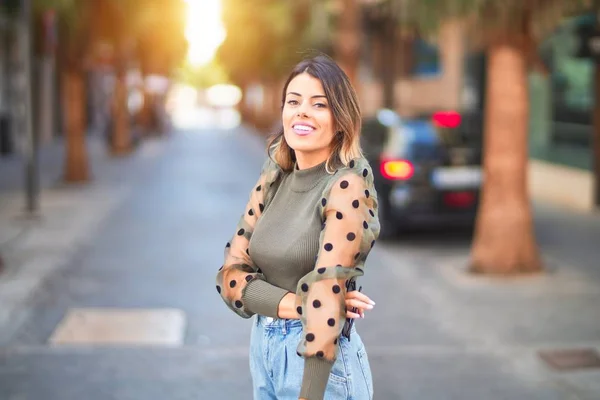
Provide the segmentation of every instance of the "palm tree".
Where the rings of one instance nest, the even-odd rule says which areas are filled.
[[[338,11],[335,26],[335,30],[333,42],[333,48],[334,56],[355,87],[357,87],[358,69],[360,61],[361,36],[362,26],[361,27],[362,16],[361,6],[358,0],[339,0],[341,9]]]
[[[151,1],[143,0],[111,0],[105,3],[110,23],[106,35],[113,47],[114,54],[113,65],[116,77],[116,84],[112,103],[113,119],[113,131],[111,137],[111,152],[115,155],[124,155],[130,153],[133,145],[132,140],[130,120],[127,104],[127,91],[126,76],[128,68],[137,62],[144,74],[155,73],[169,75],[185,54],[186,46],[184,35],[184,23],[185,9],[183,0],[155,0]]]
[[[57,59],[59,67],[65,140],[66,145],[64,171],[64,179],[68,182],[87,182],[90,178],[89,162],[86,145],[85,79],[84,74],[89,54],[88,50],[91,42],[89,26],[96,1],[58,0],[34,0],[34,8],[36,12],[42,12],[48,10],[53,10],[57,13],[58,33],[58,55]]]
[[[409,20],[424,29],[436,28],[443,19],[456,17],[464,19],[476,33],[481,45],[487,52],[488,62],[484,138],[484,183],[471,252],[470,270],[476,273],[501,274],[530,273],[540,271],[543,267],[533,228],[532,213],[527,191],[528,129],[529,105],[527,75],[529,67],[536,58],[535,51],[537,41],[551,30],[567,15],[590,6],[590,0],[400,0],[409,14]]]

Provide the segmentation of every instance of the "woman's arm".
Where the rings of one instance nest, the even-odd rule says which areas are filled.
[[[346,311],[346,318],[354,319],[355,318],[364,318],[364,312],[367,310],[372,310],[375,303],[369,297],[362,293],[357,291],[346,292],[345,299]],[[295,293],[288,292],[281,300],[278,306],[277,315],[278,318],[287,319],[299,319],[298,308],[297,304],[300,300]],[[354,308],[358,309],[356,312],[349,311]]]
[[[277,287],[266,282],[261,270],[255,265],[249,254],[249,245],[256,223],[264,210],[271,186],[278,177],[279,170],[275,163],[268,158],[264,165],[260,176],[250,193],[249,200],[236,228],[236,232],[232,239],[228,242],[225,248],[225,260],[216,277],[216,288],[228,307],[244,318],[248,318],[257,313],[269,316],[276,316],[279,302],[288,291]]]
[[[320,204],[325,223],[325,229],[321,232],[320,247],[315,269],[299,281],[297,293],[301,300],[300,309],[304,332],[304,337],[298,347],[298,352],[304,356],[305,362],[303,381],[300,397],[310,400],[321,399],[325,391],[331,368],[337,357],[340,334],[346,319],[346,280],[363,275],[364,263],[379,233],[379,222],[377,218],[377,199],[371,170],[365,159],[350,163],[350,167],[340,171],[337,178],[325,191]]]

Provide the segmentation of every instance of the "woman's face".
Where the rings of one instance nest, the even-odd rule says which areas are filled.
[[[334,136],[334,124],[333,115],[320,80],[306,73],[302,73],[293,78],[288,85],[282,114],[282,119],[285,139],[289,146],[295,151],[299,169],[309,168],[327,160],[330,154],[332,140]]]

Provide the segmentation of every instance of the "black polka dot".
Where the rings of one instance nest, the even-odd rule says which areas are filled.
[[[365,221],[363,221],[363,225],[364,229],[368,229],[368,227],[369,227],[367,222]]]
[[[342,265],[341,264],[337,264],[336,267],[342,267]]]
[[[349,184],[348,181],[345,180],[341,182],[340,185],[341,188],[344,189],[348,188]]]
[[[324,245],[324,249],[327,251],[331,251],[333,249],[333,245],[330,243],[328,243]]]
[[[302,307],[300,306],[298,306],[296,310],[299,315],[302,315]]]
[[[365,194],[366,198],[369,198],[370,197],[370,193],[369,190],[365,190]]]
[[[251,216],[255,215],[254,214],[253,210],[251,209],[249,209],[248,214]]]
[[[356,253],[354,257],[354,260],[357,260],[359,258],[360,254],[360,252],[358,253]]]
[[[370,209],[369,212],[372,217],[375,217],[375,215],[373,211],[373,210]]]
[[[302,291],[304,292],[308,292],[309,288],[308,284],[304,283],[301,286]]]
[[[249,251],[248,247],[245,251],[247,255],[248,254],[249,256]]]
[[[343,215],[342,213],[338,211],[337,213],[336,211],[336,218],[339,220],[343,219]]]
[[[362,175],[364,176],[362,177],[367,177],[368,173],[368,170],[366,169],[364,169]]]
[[[259,208],[262,213],[264,210],[264,205],[261,203],[259,203]]]
[[[326,206],[327,202],[326,198],[322,198],[321,203],[323,207]]]
[[[232,245],[228,242],[227,241],[226,248],[232,247],[230,246]]]
[[[337,345],[338,341],[338,340],[339,339],[335,338],[333,343],[335,344],[333,345]]]
[[[348,233],[346,237],[347,237],[347,240],[351,241],[355,240],[356,236],[354,233],[350,232],[351,233]]]
[[[241,229],[237,232],[237,235],[242,236],[245,232],[245,231],[243,228]]]
[[[332,287],[333,293],[338,294],[339,294],[341,290],[340,286],[336,284]]]
[[[316,308],[320,308],[321,306],[321,302],[318,300],[314,300],[313,303],[313,307]]]
[[[236,300],[235,302],[235,306],[238,308],[242,308],[243,304],[240,300]]]
[[[330,327],[333,327],[335,324],[335,319],[333,318],[329,318],[327,322]]]
[[[324,230],[326,226],[325,222],[324,224],[323,222],[321,229],[322,230]]]
[[[351,168],[354,168],[355,164],[355,161],[353,160],[351,160],[349,164],[350,169]]]
[[[256,191],[260,191],[261,189],[261,185],[260,185],[256,187]]]
[[[217,292],[220,293],[221,293],[221,288],[218,284],[216,287]]]
[[[314,341],[315,337],[315,335],[311,333],[309,333],[306,335],[306,339],[309,343],[310,342]]]
[[[354,200],[352,203],[352,205],[354,208],[358,208],[360,204],[358,200]]]
[[[253,278],[253,276],[251,275],[247,275],[245,278],[246,282],[250,282]]]
[[[317,357],[319,358],[323,358],[324,356],[324,352],[322,351],[318,351],[316,354]]]
[[[231,280],[229,284],[230,287],[233,288],[235,287],[237,282],[235,280]]]
[[[323,274],[326,270],[326,268],[324,267],[320,268],[316,271],[320,274]]]
[[[371,246],[372,249],[375,243],[375,240],[372,241],[370,246]]]

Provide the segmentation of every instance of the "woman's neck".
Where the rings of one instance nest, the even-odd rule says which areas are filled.
[[[295,153],[297,166],[299,170],[309,169],[324,162],[329,158],[330,154],[329,150],[326,150],[313,153],[309,153],[297,151]]]

